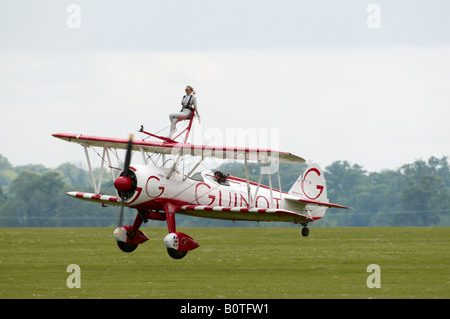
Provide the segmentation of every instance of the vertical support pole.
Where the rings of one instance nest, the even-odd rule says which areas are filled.
[[[110,157],[109,152],[110,151],[106,150],[106,154],[108,159],[108,163],[110,168],[110,170],[112,177],[113,182],[116,179],[115,176],[112,166],[112,163]]]
[[[94,188],[95,195],[96,194],[98,194],[94,176],[88,152],[87,147],[86,145],[83,145],[85,152],[86,157],[88,164],[89,169],[91,178]]]
[[[280,196],[280,209],[283,209],[283,201],[281,185],[280,171],[279,166],[277,171],[278,179],[279,186]]]
[[[274,208],[273,194],[272,183],[271,178],[271,174],[268,174],[269,182],[270,192],[271,208]]]
[[[190,124],[190,128],[189,132],[190,136],[190,144],[193,144],[194,130],[194,126],[192,126],[192,124],[195,114],[192,114]],[[186,137],[184,142],[186,145],[188,138],[188,137]]]
[[[170,179],[171,176],[175,170],[177,165],[178,165],[179,160],[181,159],[182,149],[180,149],[180,151],[178,155],[177,156],[176,160],[175,160],[173,165],[171,169],[169,171],[166,177],[168,179]]]
[[[260,186],[262,181],[263,173],[264,170],[261,167],[260,169],[260,175],[257,187],[255,193],[254,197],[255,201],[255,207],[257,204],[257,199]],[[263,166],[268,166],[268,164],[263,164]]]
[[[117,149],[115,149],[115,154],[117,161],[117,167],[121,167],[121,165],[119,157],[117,151]]]
[[[247,157],[247,153],[244,154],[245,167],[245,171],[247,183],[247,187],[248,201],[249,208],[253,208],[253,204],[251,200],[251,193],[249,181],[248,163]]]
[[[255,193],[254,197],[255,199],[255,207],[257,202],[257,197],[261,182],[262,182],[262,172],[260,172],[260,175],[257,187]]]
[[[147,162],[147,158],[146,160],[145,154],[146,154],[143,147],[140,147],[141,152],[144,164],[146,165],[148,164]]]
[[[106,147],[107,146],[104,146],[102,156],[102,161],[100,171],[99,181],[98,188],[98,194],[100,194],[101,187],[102,181],[103,172],[105,159]]]
[[[184,144],[186,144],[187,140],[188,139],[192,124],[194,117],[195,116],[194,111],[192,111],[190,120],[187,130],[184,141]]]

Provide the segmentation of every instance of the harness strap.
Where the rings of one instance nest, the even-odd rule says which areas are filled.
[[[194,108],[191,106],[192,94],[189,98],[188,102],[186,106],[183,105],[184,98],[187,97],[185,96],[187,95],[183,96],[183,98],[181,102],[182,108],[183,111],[183,108],[187,108],[188,109],[192,112],[194,111]]]

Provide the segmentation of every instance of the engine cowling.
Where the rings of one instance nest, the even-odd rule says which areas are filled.
[[[129,169],[125,176],[123,171],[120,176],[116,178],[114,182],[114,186],[118,192],[119,197],[124,199],[125,201],[131,198],[134,194],[136,190],[138,181],[136,175],[132,169]]]

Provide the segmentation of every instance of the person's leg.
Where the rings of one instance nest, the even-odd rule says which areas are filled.
[[[170,138],[172,139],[173,136],[176,131],[176,125],[179,121],[187,119],[190,116],[191,112],[190,110],[186,109],[185,109],[181,112],[175,113],[171,113],[169,116],[169,118],[171,123],[169,139]]]

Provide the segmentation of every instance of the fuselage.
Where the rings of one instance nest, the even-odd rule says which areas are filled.
[[[209,206],[232,207],[258,208],[267,209],[286,209],[299,212],[303,206],[298,206],[282,198],[288,194],[260,184],[259,189],[256,183],[250,182],[250,198],[246,180],[237,177],[229,176],[225,181],[217,180],[214,176],[213,172],[209,170],[201,172],[197,172],[188,178],[176,171],[167,179],[170,168],[139,165],[133,165],[129,168],[136,174],[136,188],[132,197],[125,201],[126,205],[133,208],[155,210],[164,210],[164,204],[168,199],[180,206],[187,205],[204,205]]]

